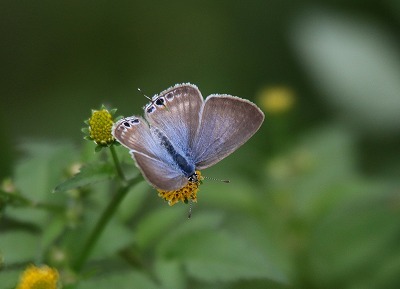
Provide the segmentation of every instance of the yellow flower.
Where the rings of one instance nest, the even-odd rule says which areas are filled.
[[[97,144],[102,146],[106,146],[111,145],[114,141],[114,139],[111,132],[113,124],[113,120],[112,115],[107,109],[104,108],[100,110],[93,110],[91,118],[89,120],[89,133],[91,139]]]
[[[261,103],[261,107],[267,112],[276,114],[283,113],[289,111],[293,107],[295,100],[295,94],[290,88],[282,86],[283,87],[278,86],[274,87],[268,87],[263,89],[259,94],[259,98]]]
[[[21,274],[19,283],[15,289],[57,289],[57,284],[59,277],[58,270],[54,269],[47,266],[37,267],[33,265],[29,265],[25,271]]]
[[[13,193],[17,190],[16,189],[14,184],[10,178],[8,178],[3,180],[1,185],[0,187],[4,192],[9,193]]]
[[[158,193],[159,196],[167,201],[170,206],[174,205],[175,204],[180,201],[186,203],[190,200],[194,202],[197,202],[197,193],[202,180],[204,179],[201,175],[201,171],[196,171],[197,179],[197,181],[191,182],[189,181],[186,186],[180,189],[173,191],[165,191],[157,189]]]

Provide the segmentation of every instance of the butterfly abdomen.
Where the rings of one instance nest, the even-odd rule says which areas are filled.
[[[180,169],[187,178],[195,173],[195,168],[194,164],[189,163],[189,161],[176,150],[168,138],[159,130],[155,128],[152,129],[157,137],[160,141],[161,146],[164,147],[168,154],[171,156],[175,163]]]

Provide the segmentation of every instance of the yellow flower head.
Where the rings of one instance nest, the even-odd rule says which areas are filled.
[[[1,185],[0,187],[4,192],[9,193],[13,193],[17,190],[16,189],[14,184],[10,178],[8,178],[3,180]]]
[[[189,181],[183,188],[173,191],[165,191],[157,189],[158,193],[159,196],[167,201],[170,206],[174,205],[175,204],[180,201],[186,203],[190,200],[194,202],[197,202],[197,193],[202,180],[204,179],[201,175],[201,171],[196,171],[197,179],[197,180],[193,182]]]
[[[113,118],[111,113],[107,109],[103,108],[100,110],[93,110],[91,118],[89,120],[89,135],[92,140],[97,144],[101,146],[106,146],[110,145],[114,142],[114,138],[111,132],[113,124]]]
[[[261,102],[261,107],[267,112],[277,114],[286,112],[290,110],[293,106],[295,101],[295,97],[294,93],[290,88],[282,86],[282,87],[276,86],[278,87],[268,87],[264,89],[259,93],[259,97]]]
[[[18,285],[16,289],[57,289],[57,284],[59,277],[58,270],[54,269],[47,266],[37,267],[31,264],[22,274]]]

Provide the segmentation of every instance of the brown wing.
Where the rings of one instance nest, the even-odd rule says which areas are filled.
[[[206,100],[202,111],[200,124],[198,133],[196,137],[193,149],[195,153],[195,157],[196,169],[203,169],[213,165],[229,155],[246,142],[260,127],[264,119],[264,113],[254,104],[247,100],[227,95],[210,95]]]

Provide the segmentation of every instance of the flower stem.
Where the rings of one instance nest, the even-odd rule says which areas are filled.
[[[109,146],[111,153],[117,172],[117,173],[120,179],[125,182],[126,180],[126,179],[123,173],[120,163],[118,159],[117,153],[116,153],[114,145]]]
[[[80,272],[85,263],[90,255],[95,245],[101,234],[104,230],[107,224],[113,215],[130,188],[142,180],[141,174],[139,174],[125,185],[120,187],[108,205],[103,212],[89,236],[84,245],[81,253],[78,258],[75,262],[72,267],[75,272]]]

